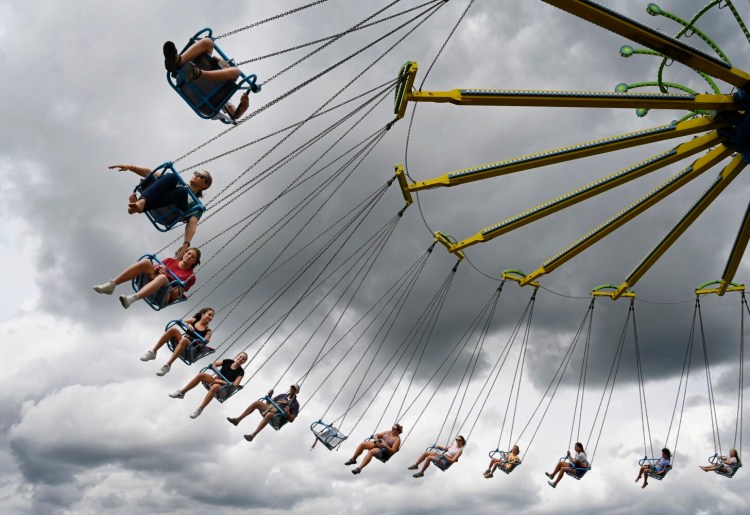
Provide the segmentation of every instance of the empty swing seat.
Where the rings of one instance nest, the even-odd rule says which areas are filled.
[[[200,371],[203,372],[210,371],[227,383],[220,388],[216,393],[215,398],[218,402],[222,403],[243,388],[242,386],[235,386],[223,376],[219,370],[212,364],[204,368]],[[204,381],[202,384],[208,390],[210,391],[211,385]]]
[[[207,345],[207,341],[199,335],[189,330],[187,324],[181,320],[172,320],[165,326],[165,331],[174,326],[180,327],[183,332],[184,336],[186,336],[192,341],[184,348],[179,357],[185,364],[190,365],[204,357],[214,353],[215,349]],[[171,338],[167,343],[169,349],[173,352],[177,346],[177,342]]]
[[[153,309],[158,311],[170,305],[176,304],[188,300],[184,292],[187,284],[174,275],[168,268],[164,267],[167,271],[170,281],[167,285],[161,288],[153,294],[142,299]],[[146,284],[154,278],[145,274],[141,274],[131,281],[132,289],[137,292]],[[164,266],[162,262],[153,254],[147,254],[140,257],[138,261],[148,258],[154,266]],[[188,281],[194,278],[190,277]]]
[[[178,225],[187,222],[192,216],[199,216],[207,209],[195,194],[186,184],[180,175],[175,169],[172,162],[167,162],[158,166],[135,187],[134,192],[139,200],[142,192],[156,182],[157,178],[166,174],[174,174],[178,183],[178,187],[184,188],[187,196],[187,209],[182,209],[175,205],[171,205],[148,210],[144,213],[155,228],[161,232],[166,232]]]
[[[321,419],[311,424],[310,428],[317,440],[321,442],[324,446],[330,450],[334,450],[344,441],[349,437],[343,434],[335,427],[326,423]]]
[[[248,76],[241,71],[238,81],[215,81],[202,77],[188,82],[185,78],[185,69],[188,63],[184,63],[177,72],[175,78],[167,71],[167,79],[170,85],[188,104],[199,117],[206,119],[216,119],[228,124],[238,123],[223,109],[232,97],[238,90],[245,89],[257,93],[262,88],[256,82],[258,77],[254,74]],[[191,61],[202,70],[222,70],[219,59],[205,53]],[[194,42],[206,37],[213,39],[211,28],[205,28],[194,35],[179,54],[183,54]],[[229,67],[235,67],[234,61],[225,55],[219,47],[214,43],[214,50]]]
[[[738,460],[737,465],[722,464],[722,468],[728,469],[724,471],[720,468],[713,471],[717,474],[728,478],[732,478],[734,476],[738,469],[742,467],[742,463],[741,460]],[[709,458],[708,460],[712,465],[721,464],[718,453]]]
[[[510,463],[507,458],[511,451],[502,451],[499,448],[488,453],[492,461],[497,460],[499,461],[499,466],[496,468],[506,474],[509,474],[522,463],[520,459],[514,463]],[[511,465],[510,467],[506,468],[506,465]]]

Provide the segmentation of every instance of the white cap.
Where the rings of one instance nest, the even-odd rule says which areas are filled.
[[[297,392],[298,394],[300,391],[300,387],[299,385],[295,383],[296,384],[291,385],[291,387],[295,389]]]

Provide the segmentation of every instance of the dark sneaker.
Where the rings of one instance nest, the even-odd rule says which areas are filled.
[[[345,463],[346,466],[348,466],[356,464],[356,459],[352,459],[354,458],[350,459],[346,462]]]
[[[419,467],[415,464],[410,466],[406,469],[409,470],[417,470],[418,468]]]
[[[193,81],[201,76],[201,70],[198,66],[191,62],[186,65],[185,70],[185,76],[187,81]]]
[[[237,418],[227,417],[227,420],[232,424],[235,426],[237,426],[239,422],[239,421]]]
[[[252,434],[246,434],[248,435],[244,435],[244,437],[248,442],[252,442],[253,438],[254,438]]]
[[[178,66],[177,66],[179,55],[175,45],[170,41],[166,41],[163,46],[163,52],[165,60],[164,62],[166,70],[173,74],[176,73]]]
[[[360,474],[361,470],[358,466],[351,471],[354,475]]]

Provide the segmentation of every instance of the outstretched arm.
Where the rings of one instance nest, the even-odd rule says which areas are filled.
[[[175,256],[178,260],[182,258],[185,252],[190,248],[191,242],[196,232],[199,219],[193,215],[188,221],[185,226],[184,236],[184,240],[182,244],[175,253]]]
[[[107,168],[112,169],[117,169],[117,171],[130,171],[142,177],[146,177],[151,171],[151,169],[137,166],[133,165],[128,165],[119,164],[115,165],[112,165]]]

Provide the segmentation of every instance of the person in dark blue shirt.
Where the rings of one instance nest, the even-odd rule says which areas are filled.
[[[249,405],[238,418],[227,417],[228,421],[236,426],[246,417],[256,410],[260,411],[263,418],[260,422],[255,431],[243,437],[248,441],[252,441],[258,433],[266,427],[278,413],[277,406],[284,412],[281,414],[279,427],[287,422],[292,423],[297,416],[299,411],[299,405],[297,398],[300,388],[298,384],[293,384],[287,393],[278,395],[273,398],[273,390],[268,391],[268,397],[273,399],[273,404],[263,400],[255,401]]]

